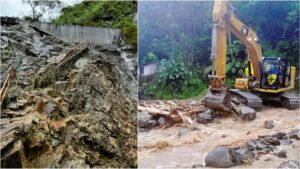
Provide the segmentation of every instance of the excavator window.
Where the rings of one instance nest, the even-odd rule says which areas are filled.
[[[261,80],[262,88],[269,89],[276,89],[288,86],[289,84],[289,78],[290,66],[289,62],[285,59],[279,58],[269,57],[271,58],[264,58],[263,61],[263,67]]]

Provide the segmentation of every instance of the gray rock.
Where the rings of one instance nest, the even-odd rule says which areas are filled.
[[[289,137],[295,139],[300,140],[300,129],[294,129],[294,131],[293,129],[289,135]]]
[[[281,150],[277,153],[276,154],[277,156],[281,158],[287,158],[287,151],[285,150]]]
[[[151,115],[147,112],[140,112],[139,114],[138,112],[138,117],[137,124],[138,122],[138,127],[143,128],[148,128],[148,122],[151,118]]]
[[[271,129],[275,127],[273,123],[273,120],[268,120],[270,121],[265,121],[264,126],[266,127],[264,128]]]
[[[278,169],[285,168],[285,169],[292,168],[298,168],[299,169],[300,167],[300,162],[295,160],[289,160],[287,161],[286,161],[282,163],[277,167]]]
[[[286,133],[280,132],[279,132],[273,136],[277,137],[275,138],[282,139],[286,139],[287,138]]]
[[[230,149],[226,147],[217,147],[206,155],[205,160],[206,166],[220,168],[226,168],[235,166],[234,160],[234,156],[232,154]]]
[[[280,139],[279,141],[281,145],[290,145],[294,142],[292,140],[288,139]]]
[[[156,120],[150,120],[149,119],[147,128],[150,129],[154,128],[154,127],[158,126],[158,121]]]
[[[263,143],[259,141],[256,141],[256,146],[257,144],[258,149],[263,149],[267,147],[268,146]]]
[[[198,123],[209,124],[207,123],[212,123],[214,119],[214,117],[211,111],[212,110],[209,110],[203,113],[198,114],[196,118],[196,120]]]
[[[253,109],[249,107],[245,106],[243,106],[243,108],[242,106],[240,110],[241,118],[244,120],[254,120],[256,117],[256,111]]]
[[[164,117],[160,117],[158,120],[158,125],[161,126],[166,124],[167,122],[165,118]]]

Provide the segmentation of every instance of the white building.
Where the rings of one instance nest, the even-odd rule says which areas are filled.
[[[139,68],[139,73],[138,71],[139,76],[148,76],[156,73],[157,71],[158,73],[158,67],[156,63],[152,63],[150,64],[144,65],[140,65]]]

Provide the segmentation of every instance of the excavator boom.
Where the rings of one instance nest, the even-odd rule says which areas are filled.
[[[253,79],[258,83],[260,79],[260,66],[262,58],[261,46],[260,46],[258,37],[254,31],[249,27],[245,24],[235,15],[233,7],[226,1],[215,1],[213,11],[213,18],[212,41],[212,51],[211,56],[213,67],[213,71],[211,76],[208,77],[211,79],[211,91],[222,91],[225,83],[226,64],[227,42],[227,34],[230,32],[238,38],[246,47],[248,52],[249,58],[253,66]]]

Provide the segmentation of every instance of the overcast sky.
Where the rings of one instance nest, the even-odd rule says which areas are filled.
[[[30,15],[31,13],[30,7],[28,4],[24,4],[23,5],[22,0],[0,0],[0,16],[13,16],[22,17],[25,15]],[[43,15],[43,20],[47,22],[50,17],[53,18],[57,17],[60,14],[58,13],[50,13],[52,14],[46,13],[44,17]],[[75,5],[73,4],[78,3],[82,0],[60,0],[63,2],[68,5]]]

